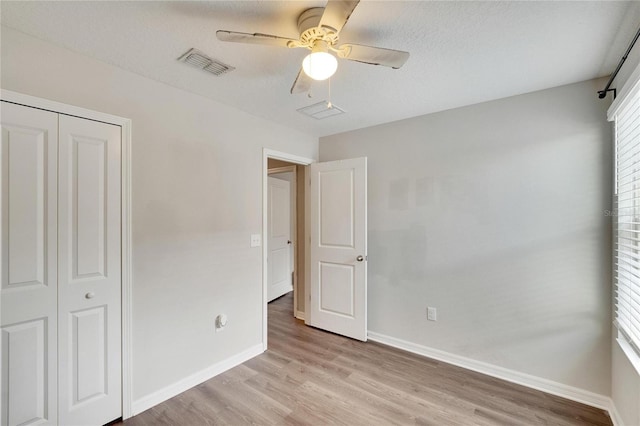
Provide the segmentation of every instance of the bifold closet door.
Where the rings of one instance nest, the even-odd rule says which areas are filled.
[[[2,196],[2,276],[1,292],[2,362],[1,425],[57,424],[57,181],[58,114],[0,101],[0,117],[2,132],[1,168]]]
[[[58,309],[59,344],[59,424],[64,425],[102,425],[121,416],[121,175],[121,127],[64,115],[59,115],[59,259],[58,268],[59,286]]]

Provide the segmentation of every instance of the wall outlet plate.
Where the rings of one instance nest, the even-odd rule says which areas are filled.
[[[435,307],[427,307],[427,319],[431,321],[437,321],[437,311]]]
[[[215,324],[215,328],[216,332],[218,332],[222,331],[227,324],[228,319],[227,315],[223,314],[221,314],[216,317]]]
[[[259,234],[252,234],[251,237],[250,242],[250,246],[253,247],[260,247],[261,245],[261,235]]]

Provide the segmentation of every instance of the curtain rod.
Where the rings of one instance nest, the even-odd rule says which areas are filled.
[[[605,88],[597,92],[600,99],[605,99],[607,92],[612,91],[614,92],[614,100],[617,94],[615,88],[611,89],[610,88],[611,85],[628,56],[633,47],[640,36],[640,28],[639,28],[630,44],[627,49],[610,78]]]

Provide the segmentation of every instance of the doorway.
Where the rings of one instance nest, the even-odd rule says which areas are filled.
[[[267,274],[268,280],[267,301],[270,302],[290,292],[296,293],[297,276],[301,268],[296,264],[299,257],[297,235],[297,214],[298,210],[297,201],[297,180],[298,169],[296,165],[278,160],[268,159],[267,219],[267,255],[268,263]],[[294,316],[297,310],[293,308]],[[298,300],[294,298],[296,304]]]
[[[269,245],[268,231],[269,163],[271,159],[271,170],[274,175],[279,167],[286,168],[294,166],[297,184],[296,197],[296,217],[295,238],[294,287],[295,297],[291,299],[296,308],[290,311],[308,325],[363,341],[367,339],[367,163],[366,157],[322,162],[317,162],[285,153],[263,149],[263,232],[263,349],[267,350],[268,331]]]
[[[314,160],[300,157],[285,153],[265,149],[263,156],[263,282],[264,291],[263,320],[263,346],[267,348],[267,303],[292,292],[292,313],[298,320],[305,320],[305,299],[307,280],[307,248],[305,243],[308,239],[307,222],[305,218],[307,195],[308,167]],[[283,208],[271,204],[288,203],[288,215],[284,215]],[[282,216],[286,216],[288,232],[284,233]],[[287,264],[285,269],[284,252],[286,256]],[[273,227],[278,228],[275,232],[270,232]]]
[[[293,291],[293,313],[296,318],[304,321],[304,270],[305,248],[304,241],[305,231],[304,227],[305,208],[304,204],[305,196],[305,176],[306,166],[271,158],[268,158],[267,181],[267,237],[266,241],[267,261],[267,301],[270,302],[288,293]]]

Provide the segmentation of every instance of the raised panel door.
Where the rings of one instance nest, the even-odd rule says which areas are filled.
[[[105,424],[121,416],[121,229],[121,181],[120,177],[121,127],[64,115],[60,115],[59,248],[59,329],[60,381],[59,406],[60,424],[69,425]]]
[[[311,219],[311,240],[310,261],[311,265],[310,296],[308,314],[305,319],[307,324],[339,334],[365,341],[367,337],[367,217],[366,192],[367,166],[366,157],[311,164],[311,186],[310,197]]]
[[[1,162],[2,190],[2,281],[1,285],[2,371],[1,425],[57,424],[57,414],[57,197],[58,114],[2,101],[0,105],[2,136]]]

